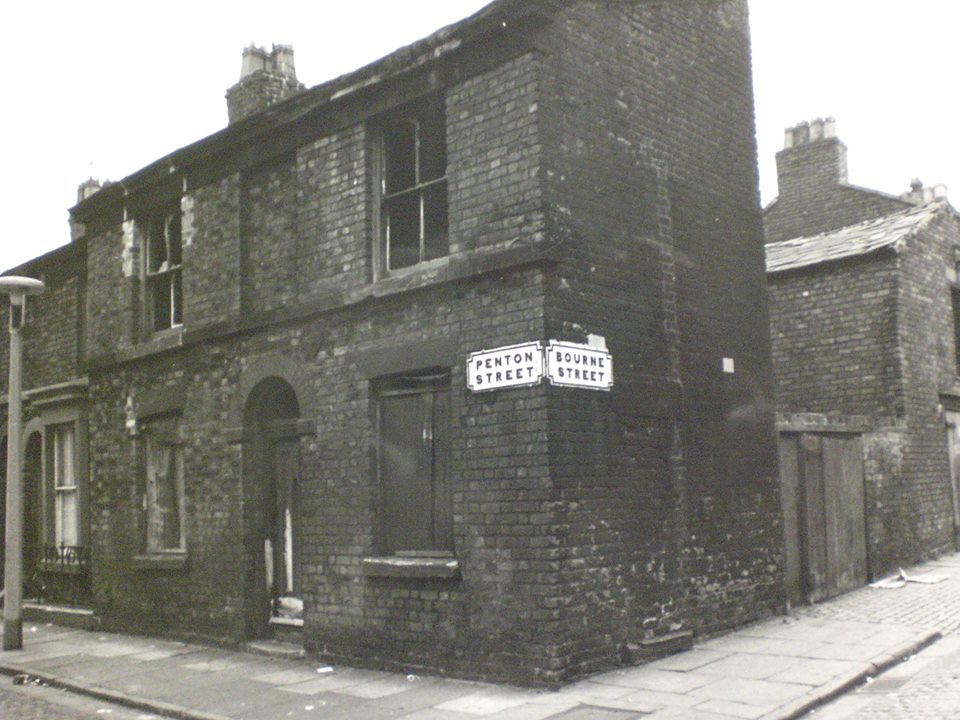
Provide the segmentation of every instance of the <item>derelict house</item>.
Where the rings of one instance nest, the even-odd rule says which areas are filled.
[[[86,257],[81,371],[89,445],[77,471],[92,594],[89,607],[104,628],[221,640],[282,639],[341,662],[552,686],[616,662],[769,614],[783,604],[781,535],[746,2],[542,2],[498,0],[471,17],[342,78],[305,90],[296,78],[291,48],[246,49],[241,81],[228,91],[230,126],[87,196],[71,210]]]
[[[833,120],[820,120],[787,129],[785,147],[777,156],[780,197],[765,210],[772,346],[776,382],[783,492],[788,598],[793,602],[822,599],[954,548],[960,526],[960,357],[957,350],[960,325],[960,219],[945,197],[945,189],[914,182],[911,190],[898,197],[851,185],[847,181],[846,146],[839,140]]]

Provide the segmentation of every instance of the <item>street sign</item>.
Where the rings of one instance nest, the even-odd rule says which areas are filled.
[[[544,375],[542,346],[538,341],[481,351],[470,354],[467,361],[467,387],[474,392],[535,385],[541,381]]]
[[[613,384],[612,356],[605,350],[586,345],[551,340],[547,348],[546,373],[551,384],[557,386],[574,387],[608,391]]]

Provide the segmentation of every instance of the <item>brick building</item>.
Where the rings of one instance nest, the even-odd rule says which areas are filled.
[[[715,632],[771,613],[783,605],[782,549],[746,2],[554,2],[498,0],[471,17],[342,78],[307,90],[297,81],[290,48],[247,49],[240,83],[228,91],[230,126],[103,188],[71,209],[87,264],[82,368],[88,381],[89,473],[84,476],[95,613],[104,627],[233,641],[269,637],[293,641],[332,660],[545,685],[556,684],[622,660],[637,645],[652,653],[689,635]]]
[[[788,592],[793,601],[828,596],[954,547],[960,517],[957,448],[960,389],[957,331],[960,326],[960,286],[956,275],[960,254],[960,218],[946,201],[944,188],[925,188],[917,181],[900,198],[847,184],[845,146],[837,137],[832,119],[787,129],[785,147],[777,157],[780,196],[765,211],[772,342],[784,488]]]
[[[27,322],[23,329],[23,381],[22,464],[24,480],[24,596],[72,608],[90,608],[91,600],[88,524],[82,519],[89,516],[89,487],[79,479],[87,477],[87,380],[83,367],[84,314],[86,279],[86,246],[82,238],[12,270],[11,274],[41,278],[47,286],[44,293],[27,300]],[[5,517],[6,493],[6,388],[9,369],[8,336],[4,330],[0,368],[3,377],[1,466],[0,517]],[[90,186],[83,185],[81,195]]]

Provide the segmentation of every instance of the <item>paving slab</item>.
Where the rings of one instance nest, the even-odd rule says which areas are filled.
[[[0,672],[27,672],[61,687],[145,710],[191,720],[268,720],[321,717],[325,720],[650,720],[731,720],[791,720],[899,662],[952,629],[960,628],[960,554],[942,560],[935,567],[950,578],[936,585],[910,584],[899,590],[866,589],[698,643],[691,650],[641,666],[610,670],[550,692],[434,677],[420,677],[326,665],[307,659],[282,658],[192,644],[40,625],[25,627],[25,649],[0,653]],[[960,638],[944,641],[943,657],[960,650]],[[887,685],[898,683],[901,674],[894,670],[883,682]],[[906,571],[929,574],[930,565]]]

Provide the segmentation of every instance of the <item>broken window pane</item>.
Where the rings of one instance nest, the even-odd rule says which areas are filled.
[[[382,133],[383,152],[381,218],[384,265],[387,270],[403,268],[444,256],[449,253],[447,207],[445,117],[442,102],[418,102],[398,112],[399,119],[393,119],[384,125]]]
[[[423,250],[423,261],[442,257],[448,254],[447,199],[447,188],[445,183],[437,183],[425,189],[423,196],[423,223],[424,227]]]

